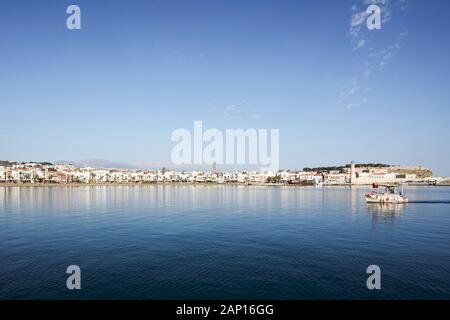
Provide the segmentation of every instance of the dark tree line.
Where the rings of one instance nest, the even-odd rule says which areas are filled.
[[[350,164],[348,164],[344,166],[334,166],[322,167],[308,168],[310,167],[303,168],[303,171],[308,172],[318,172],[322,173],[323,172],[338,171],[342,173],[346,170],[344,169],[350,168]],[[367,167],[382,168],[391,167],[391,165],[379,163],[362,163],[358,164],[354,164],[356,168]]]

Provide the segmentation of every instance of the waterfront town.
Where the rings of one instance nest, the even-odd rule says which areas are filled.
[[[220,184],[231,183],[253,185],[297,185],[301,186],[324,185],[369,185],[374,183],[395,184],[440,185],[450,185],[450,180],[442,177],[434,177],[431,170],[421,167],[412,167],[394,166],[379,164],[357,164],[353,163],[339,167],[304,168],[303,170],[280,170],[276,172],[264,172],[245,170],[239,170],[231,172],[219,171],[215,169],[208,171],[176,171],[163,168],[157,170],[100,168],[84,167],[78,167],[67,163],[55,164],[44,162],[15,162],[1,161],[0,166],[0,185],[31,184],[35,185],[50,184],[64,185],[69,184],[140,184],[163,183],[211,183]]]

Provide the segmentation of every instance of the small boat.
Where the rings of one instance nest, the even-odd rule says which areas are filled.
[[[396,186],[390,185],[383,185],[373,184],[373,190],[369,193],[365,195],[367,203],[388,203],[399,204],[408,203],[408,198],[403,196],[403,191],[399,192],[396,190]],[[377,191],[380,186],[385,188],[384,191]]]
[[[290,180],[292,181],[288,181],[289,186],[290,185],[301,186],[314,186],[316,185],[316,181],[314,180]]]

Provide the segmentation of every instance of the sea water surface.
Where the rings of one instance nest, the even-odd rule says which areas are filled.
[[[0,299],[294,299],[450,299],[450,187],[409,187],[404,190],[412,202],[406,205],[367,205],[363,198],[369,188],[327,187],[293,187],[148,185],[144,186],[28,187],[0,187]],[[81,290],[68,290],[66,285],[68,265],[78,265],[81,269]],[[381,290],[368,290],[366,285],[368,265],[378,265],[381,269]]]

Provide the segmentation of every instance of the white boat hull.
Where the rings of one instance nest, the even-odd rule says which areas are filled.
[[[369,203],[388,203],[399,204],[408,203],[408,198],[401,196],[403,195],[395,194],[384,194],[368,193],[370,194],[366,194],[366,202]]]

